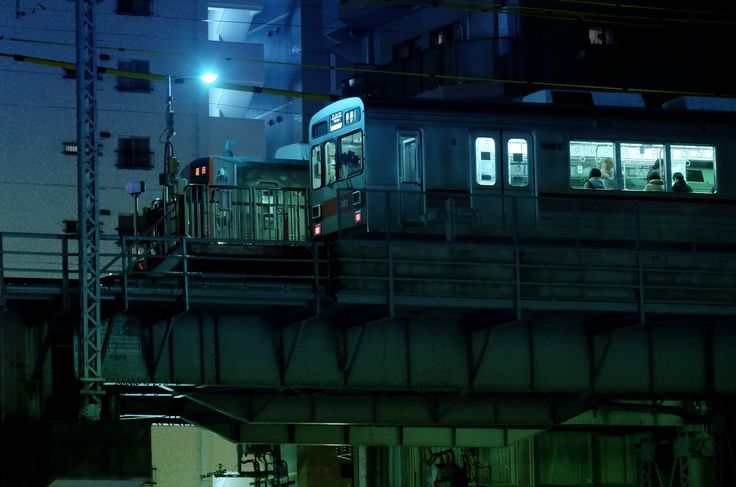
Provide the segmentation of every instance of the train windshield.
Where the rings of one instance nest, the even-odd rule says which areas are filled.
[[[359,131],[341,137],[339,140],[340,155],[338,169],[338,179],[343,180],[349,178],[362,172],[363,166],[363,152],[362,133]]]

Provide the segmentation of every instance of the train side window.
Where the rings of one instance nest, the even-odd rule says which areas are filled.
[[[312,185],[312,189],[318,189],[323,186],[322,173],[322,149],[320,145],[314,145],[311,150]]]
[[[415,132],[413,133],[403,133],[399,135],[401,178],[402,183],[413,183],[417,184],[420,182],[419,153],[419,134]]]
[[[324,143],[325,176],[325,185],[331,185],[335,183],[337,179],[336,143],[333,139]]]
[[[664,146],[660,144],[630,143],[620,143],[621,164],[623,175],[623,188],[627,190],[640,191],[646,190],[649,176],[656,170],[663,181],[668,181],[666,167],[664,161]],[[663,185],[663,187],[660,191],[665,190],[667,185]]]
[[[362,172],[363,164],[363,154],[362,133],[359,131],[343,136],[339,139],[340,153],[338,169],[338,178],[341,180],[354,176]]]
[[[496,145],[495,140],[491,137],[476,137],[475,143],[476,181],[478,185],[489,186],[495,185],[496,181]]]
[[[615,147],[613,142],[607,141],[596,141],[570,140],[569,145],[569,171],[570,187],[574,189],[586,189],[592,187],[596,189],[617,189],[618,162],[615,155]],[[588,184],[592,169],[598,169],[601,173],[598,179]]]
[[[716,189],[716,168],[715,147],[703,145],[671,145],[670,150],[671,172],[674,178],[675,173],[679,172],[684,176],[686,184],[691,188],[693,193],[715,193]],[[674,179],[670,181],[670,189],[675,181]]]
[[[507,141],[507,157],[508,181],[511,186],[522,187],[526,187],[529,181],[528,172],[528,145],[526,139],[512,138]]]

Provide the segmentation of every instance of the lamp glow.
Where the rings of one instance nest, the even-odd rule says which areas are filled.
[[[210,84],[214,82],[218,77],[219,76],[215,73],[206,73],[199,77],[205,83]]]

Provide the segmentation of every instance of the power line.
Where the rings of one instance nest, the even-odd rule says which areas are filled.
[[[246,58],[231,58],[232,60],[285,66],[297,68],[343,71],[352,73],[375,74],[456,81],[492,83],[526,86],[533,89],[550,88],[560,88],[590,90],[621,91],[668,95],[719,96],[735,96],[733,95],[687,90],[668,90],[639,87],[631,87],[625,88],[616,86],[573,83],[564,83],[530,80],[521,80],[494,78],[479,76],[449,75],[378,68],[343,67],[334,65],[313,64]],[[237,91],[267,94],[320,101],[334,101],[340,97],[333,95],[303,92],[230,83],[214,83],[213,87]],[[0,56],[11,57],[17,60],[53,66],[73,71],[77,67],[71,63],[0,52]],[[120,76],[157,81],[165,81],[166,75],[133,72],[112,68],[99,67],[100,72]],[[161,54],[173,55],[174,53],[163,51],[134,50],[141,53],[147,52]],[[12,38],[15,42],[26,42],[26,39]],[[178,80],[188,84],[193,80]],[[116,50],[116,48],[107,46],[102,48]],[[44,41],[29,40],[31,42],[44,43]]]
[[[573,9],[510,5],[488,5],[483,3],[467,1],[428,1],[416,0],[412,1],[368,0],[362,3],[385,4],[393,6],[422,7],[485,13],[501,13],[509,15],[547,17],[557,20],[586,20],[609,21],[606,23],[623,23],[640,26],[642,22],[656,22],[673,26],[683,23],[709,25],[736,25],[736,13],[732,12],[685,9],[583,0],[555,0],[560,4],[583,5],[606,9],[616,9],[631,12],[653,12],[648,15],[632,15],[628,13],[617,14]],[[324,25],[289,24],[291,23],[228,20],[224,21],[212,21],[200,18],[167,16],[155,14],[145,18],[153,19],[257,25],[262,27],[270,25],[306,29],[324,29]],[[380,29],[375,32],[418,34],[425,33],[398,30]],[[54,12],[72,14],[73,12],[63,9],[46,9],[49,13]],[[97,16],[121,16],[116,13],[99,12]],[[0,8],[15,10],[15,7],[0,5]],[[137,36],[136,34],[115,33],[115,35],[126,35]],[[678,16],[664,16],[663,14],[678,14]],[[334,19],[329,22],[343,22],[339,19]],[[696,19],[692,16],[702,16]]]
[[[229,90],[306,99],[318,101],[334,101],[339,98],[333,95],[272,88],[226,82],[212,84],[213,87]],[[5,57],[13,59],[15,61],[60,68],[69,71],[76,71],[76,65],[73,63],[52,59],[16,54],[4,53],[0,52],[0,57]],[[135,72],[115,68],[103,67],[98,67],[98,72],[104,74],[109,74],[131,78],[155,81],[166,81],[168,76],[160,74]],[[194,80],[186,78],[180,78],[176,82],[182,84],[192,84]]]

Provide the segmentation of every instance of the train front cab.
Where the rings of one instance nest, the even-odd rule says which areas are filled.
[[[329,105],[313,116],[310,125],[310,177],[309,188],[311,209],[310,216],[310,237],[317,238],[333,235],[340,231],[363,228],[365,224],[364,218],[365,180],[364,151],[364,109],[362,101],[357,98],[349,98]]]

